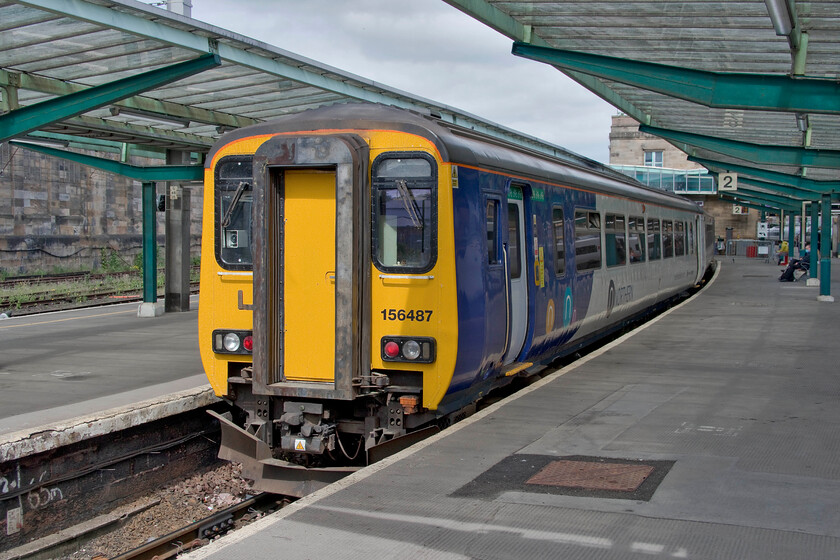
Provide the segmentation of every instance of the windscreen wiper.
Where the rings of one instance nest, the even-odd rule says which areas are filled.
[[[232,200],[225,213],[221,224],[223,228],[227,228],[230,224],[230,222],[233,212],[246,188],[250,190],[250,184],[246,182],[240,182],[234,195]]]
[[[396,183],[398,191],[399,192],[405,209],[411,220],[414,227],[420,229],[423,225],[419,212],[418,206],[414,198],[409,189],[405,180],[397,180]]]

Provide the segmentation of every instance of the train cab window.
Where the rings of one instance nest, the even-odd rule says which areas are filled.
[[[565,258],[564,223],[564,216],[563,209],[558,206],[554,206],[552,212],[553,233],[555,250],[554,254],[555,258],[555,274],[559,276],[565,274],[566,265]]]
[[[435,264],[437,246],[436,167],[431,157],[421,153],[381,154],[374,162],[372,168],[372,200],[373,204],[372,251],[377,268],[384,272],[411,272],[420,273],[429,271]]]
[[[491,265],[496,265],[501,263],[499,248],[500,238],[498,225],[499,221],[499,201],[490,199],[486,205],[486,236],[488,260],[486,261]]]
[[[215,170],[215,198],[217,259],[220,265],[228,269],[251,269],[253,261],[251,250],[252,238],[251,210],[253,197],[252,182],[253,182],[251,157],[233,156],[221,159]]]
[[[608,267],[618,266],[626,264],[626,246],[625,217],[621,215],[607,214],[605,218],[605,245],[606,263]]]
[[[675,256],[682,256],[686,254],[685,245],[685,223],[681,221],[676,221],[674,224],[674,248]]]
[[[663,244],[663,258],[672,258],[674,255],[674,234],[673,221],[669,220],[662,220],[662,226],[663,234],[662,238]]]
[[[508,251],[509,273],[511,279],[517,279],[521,277],[521,250],[520,243],[521,229],[519,207],[514,204],[508,204]]]
[[[647,235],[648,259],[652,261],[661,259],[661,231],[660,220],[656,219],[648,219],[647,224]]]
[[[628,220],[628,247],[630,264],[644,262],[646,246],[645,239],[645,225],[644,218],[639,216],[630,216]]]
[[[601,268],[601,225],[600,214],[596,212],[575,211],[575,247],[576,271],[585,271]]]

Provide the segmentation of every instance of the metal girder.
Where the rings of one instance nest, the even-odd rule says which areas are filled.
[[[796,188],[759,180],[743,177],[738,178],[739,189],[741,184],[752,186],[768,191],[772,191],[779,194],[783,194],[805,201],[810,201],[819,200],[821,194],[816,192]]]
[[[530,25],[523,24],[484,0],[443,0],[448,4],[513,40],[537,46],[550,47],[549,43],[536,34]],[[607,102],[631,116],[640,122],[650,122],[650,116],[644,113],[631,103],[605,84],[589,75],[583,73],[568,71],[567,76],[591,91]]]
[[[840,114],[840,83],[830,80],[799,78],[778,75],[726,73],[704,71],[660,64],[537,46],[515,41],[512,51],[513,55],[540,61],[564,70],[580,72],[714,108],[750,109],[812,113]]]
[[[770,204],[778,204],[784,207],[799,207],[801,201],[796,199],[752,190],[740,188],[740,184],[738,191],[731,194],[736,197],[741,196]]]
[[[52,123],[80,115],[86,112],[132,96],[138,93],[161,86],[198,73],[221,64],[218,54],[209,53],[194,59],[126,78],[17,109],[0,116],[0,142],[37,129]]]
[[[443,0],[448,4],[463,12],[509,38],[527,43],[549,45],[545,41],[532,35],[532,29],[530,25],[523,24],[484,0]]]
[[[639,126],[640,131],[673,141],[708,150],[758,164],[809,167],[840,168],[840,151],[832,150],[809,149],[797,147],[778,145],[764,145],[680,131],[648,126],[643,124]]]
[[[333,72],[338,78],[323,75],[306,67],[283,62],[279,57],[271,58],[182,29],[175,28],[152,20],[113,10],[106,7],[78,0],[17,0],[22,4],[64,15],[141,37],[145,37],[202,53],[215,52],[225,61],[291,79],[297,82],[368,102],[389,104],[411,109],[417,109],[426,106],[416,98],[409,98],[407,94],[396,93],[389,95],[376,90],[388,91],[387,86],[347,74],[348,80],[341,79],[345,74],[337,69]],[[155,16],[155,9],[138,4],[135,9],[148,11],[149,15]]]
[[[167,115],[188,119],[195,122],[228,126],[238,128],[260,122],[256,119],[210,110],[185,105],[141,96],[134,96],[112,104],[120,107],[131,108],[159,114],[163,117]],[[57,79],[25,73],[18,73],[0,70],[0,87],[5,88],[15,86],[21,89],[61,96],[90,89],[90,87]]]
[[[782,208],[778,205],[765,205],[747,202],[741,200],[737,200],[732,197],[728,195],[720,195],[720,200],[741,206],[744,206],[761,211],[766,211],[786,209]]]
[[[51,156],[72,161],[143,182],[170,181],[202,181],[204,176],[204,170],[202,165],[188,166],[164,166],[144,167],[131,165],[108,159],[58,149],[22,141],[12,140],[10,144]]]
[[[55,129],[61,127],[73,129],[74,127],[92,131],[101,131],[104,135],[123,136],[148,139],[150,144],[165,146],[193,146],[197,150],[206,152],[215,141],[214,138],[195,135],[182,132],[149,126],[134,125],[117,121],[82,115],[47,126],[45,129]],[[75,136],[85,136],[80,133]]]
[[[805,190],[821,193],[828,193],[840,190],[840,181],[820,181],[814,180],[779,172],[726,162],[712,160],[690,156],[689,155],[688,160],[702,165],[706,167],[716,167],[741,174],[748,175],[771,182],[794,187]]]

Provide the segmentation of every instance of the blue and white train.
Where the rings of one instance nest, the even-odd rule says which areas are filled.
[[[427,116],[379,105],[341,105],[314,110],[235,131],[221,138],[207,158],[199,332],[202,359],[214,390],[236,406],[237,415],[224,423],[223,456],[245,462],[247,475],[262,481],[269,466],[362,464],[415,433],[462,415],[484,394],[598,339],[651,312],[701,282],[713,258],[713,223],[694,202],[646,186],[580,156],[549,157]]]

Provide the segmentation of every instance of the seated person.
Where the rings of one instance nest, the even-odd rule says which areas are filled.
[[[810,264],[810,243],[806,243],[804,249],[800,255],[799,259],[792,259],[792,265],[794,269],[803,270],[808,271]]]

